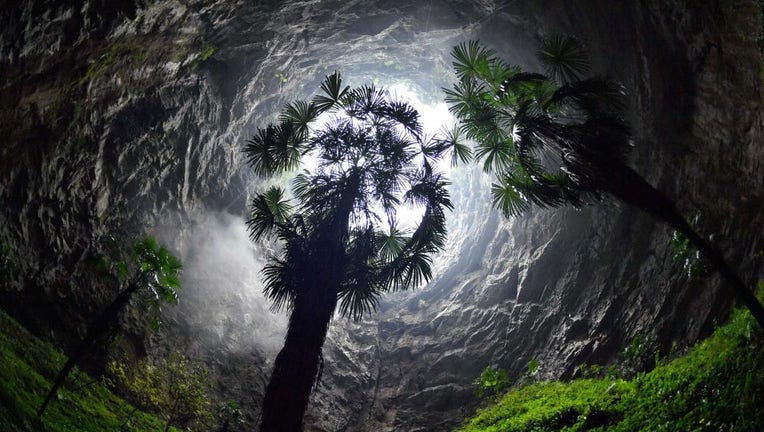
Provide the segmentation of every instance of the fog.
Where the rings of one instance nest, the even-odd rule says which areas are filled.
[[[176,332],[188,340],[193,352],[195,347],[203,352],[210,350],[235,352],[256,350],[270,358],[277,353],[283,342],[287,321],[285,312],[275,313],[269,310],[270,302],[263,296],[260,272],[265,262],[265,254],[261,248],[249,240],[245,220],[227,213],[212,213],[184,234],[182,240],[182,251],[183,271],[179,305],[168,308],[168,319]]]

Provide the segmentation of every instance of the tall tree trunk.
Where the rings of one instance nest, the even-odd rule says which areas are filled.
[[[725,260],[723,254],[695,231],[677,209],[675,203],[660,191],[652,186],[641,176],[625,164],[614,163],[605,161],[600,163],[604,178],[610,181],[603,186],[606,190],[624,202],[644,210],[657,219],[666,223],[674,229],[686,236],[693,245],[700,253],[727,282],[734,293],[738,298],[746,306],[760,326],[764,329],[764,308],[750,289],[745,284],[738,274]]]
[[[350,180],[321,226],[317,228],[317,237],[310,239],[311,268],[303,269],[302,280],[304,284],[295,297],[284,346],[277,356],[272,374],[265,393],[262,409],[260,432],[301,432],[304,415],[314,382],[318,374],[322,348],[328,328],[336,306],[339,287],[344,277],[345,255],[349,218],[355,198],[359,192],[359,180],[356,174]]]
[[[290,319],[284,346],[277,356],[271,377],[267,387],[262,409],[261,432],[302,432],[303,415],[306,409],[314,382],[318,373],[321,351],[329,324],[336,305],[336,288],[325,287],[315,287],[318,295],[296,299]]]
[[[113,326],[119,314],[124,308],[140,285],[137,283],[132,283],[123,292],[118,295],[116,299],[89,324],[85,335],[83,339],[71,353],[65,364],[58,374],[54,383],[37,412],[38,417],[42,417],[48,405],[56,395],[58,390],[65,381],[67,377],[76,364],[80,362],[84,357],[93,347],[98,342],[105,337]]]

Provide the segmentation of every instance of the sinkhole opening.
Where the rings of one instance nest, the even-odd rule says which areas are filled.
[[[456,121],[445,102],[425,102],[411,83],[399,81],[387,86],[379,86],[379,88],[388,92],[393,100],[404,102],[408,104],[416,110],[422,130],[423,142],[442,133],[446,130],[452,128]],[[424,207],[416,203],[406,202],[399,196],[401,203],[396,208],[395,212],[396,226],[405,231],[415,229],[421,221],[425,211]],[[299,170],[289,176],[291,182],[299,171],[315,172],[319,165],[319,161],[314,152],[309,152],[302,157]],[[330,123],[345,118],[341,113],[327,112],[320,115],[310,128],[314,131],[324,130]],[[433,168],[450,181],[452,170],[452,166],[447,156],[438,160]],[[375,206],[374,212],[380,221],[386,221],[387,217],[382,206]],[[421,155],[416,157],[422,159]]]

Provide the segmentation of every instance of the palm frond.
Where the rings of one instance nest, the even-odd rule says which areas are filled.
[[[376,274],[368,265],[353,265],[347,273],[348,281],[340,290],[338,294],[338,307],[340,312],[343,316],[351,318],[356,321],[360,320],[364,315],[376,311],[379,296],[382,294],[382,288],[376,281]]]
[[[394,100],[387,104],[383,112],[386,118],[403,126],[413,137],[419,137],[422,132],[422,126],[419,121],[419,113],[408,103]]]
[[[264,177],[295,169],[299,166],[304,144],[297,134],[294,124],[290,121],[283,121],[277,125],[269,125],[264,129],[258,129],[257,133],[247,142],[244,151],[248,163],[258,176]]]
[[[382,262],[389,263],[399,256],[403,251],[405,244],[408,242],[409,238],[404,231],[399,229],[394,221],[390,221],[387,232],[378,232],[377,234],[378,254]]]
[[[358,320],[365,314],[376,310],[377,298],[381,293],[382,289],[376,267],[373,263],[376,259],[378,247],[377,242],[377,234],[373,225],[369,224],[362,228],[353,231],[346,256],[346,265],[342,283],[338,293],[339,309],[342,315]]]
[[[253,200],[251,206],[252,215],[247,224],[252,239],[256,241],[260,239],[263,235],[269,234],[277,225],[285,223],[290,217],[292,207],[288,200],[284,198],[285,193],[283,189],[277,186],[272,186],[265,192],[256,196]]]
[[[447,187],[449,183],[441,178],[439,175],[431,175],[424,172],[419,174],[419,179],[411,185],[410,189],[404,193],[404,201],[411,204],[429,207],[443,207],[449,209],[453,209],[453,204],[451,203]]]
[[[503,176],[500,183],[492,183],[491,188],[492,203],[494,207],[501,211],[504,216],[508,218],[513,216],[517,216],[528,210],[530,206],[522,194],[514,183],[514,178],[510,176]]]
[[[451,113],[456,117],[463,121],[477,117],[487,116],[492,118],[491,105],[489,101],[492,97],[485,84],[481,83],[474,79],[464,79],[454,85],[452,89],[442,89],[446,95],[445,100]]]
[[[431,249],[415,249],[409,251],[404,255],[400,256],[384,268],[384,273],[386,285],[386,289],[394,292],[405,289],[415,288],[429,281],[432,277],[432,253],[435,251]]]
[[[314,102],[298,101],[293,101],[285,106],[280,116],[280,120],[283,122],[291,122],[295,127],[297,136],[302,140],[306,139],[309,131],[309,124],[314,121],[315,121],[318,116],[318,109]]]
[[[263,290],[265,297],[270,300],[272,304],[270,309],[275,312],[291,309],[297,294],[295,289],[295,285],[291,280],[295,270],[294,265],[287,260],[272,258],[270,262],[263,268],[262,273],[264,280],[265,286]]]
[[[451,165],[456,166],[459,162],[464,163],[469,163],[472,159],[472,151],[470,147],[466,142],[463,130],[463,126],[456,124],[450,128],[442,127],[438,134],[434,139],[441,148],[451,150]]]
[[[571,82],[577,80],[581,77],[589,72],[589,52],[579,40],[571,36],[553,35],[553,36],[543,39],[538,54],[540,60],[545,66],[548,74],[554,79],[561,83]]]
[[[247,159],[247,163],[252,167],[256,175],[263,177],[268,176],[275,172],[276,168],[275,158],[272,152],[272,146],[270,141],[270,137],[274,133],[270,130],[273,126],[269,126],[265,129],[258,129],[257,133],[247,142],[244,151]]]
[[[389,110],[388,99],[389,94],[384,90],[376,88],[374,85],[366,85],[352,89],[348,92],[343,99],[342,103],[348,116],[364,120],[369,119],[372,117],[385,117]]]
[[[453,64],[457,77],[461,80],[467,77],[483,77],[490,76],[491,71],[490,64],[495,58],[493,50],[489,49],[482,45],[475,39],[470,41],[461,43],[453,48],[451,54],[453,60]]]
[[[625,90],[622,85],[606,78],[592,78],[584,80],[579,80],[564,84],[551,95],[547,105],[570,104],[590,116],[597,117],[619,115],[625,110]]]
[[[326,77],[321,86],[321,90],[323,94],[316,95],[313,99],[313,103],[315,106],[318,114],[329,111],[335,108],[346,95],[350,88],[349,85],[342,89],[342,80],[339,72],[335,71],[334,73]]]
[[[483,170],[488,173],[495,172],[500,172],[509,166],[514,156],[514,147],[510,138],[504,139],[500,136],[490,138],[485,138],[480,140],[476,146],[475,153],[475,160],[479,161],[483,161]]]

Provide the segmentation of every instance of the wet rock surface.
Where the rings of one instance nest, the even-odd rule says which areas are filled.
[[[759,11],[753,1],[736,4],[675,1],[610,2],[450,1],[412,2],[384,1],[124,1],[114,2],[27,1],[6,5],[0,15],[0,183],[0,242],[9,248],[3,266],[2,305],[35,331],[69,346],[93,311],[106,303],[114,288],[91,277],[85,259],[111,236],[123,242],[149,232],[181,254],[187,267],[180,306],[166,309],[166,329],[147,338],[136,324],[131,327],[135,345],[159,352],[178,347],[211,366],[220,400],[237,400],[253,423],[286,317],[269,313],[260,293],[256,271],[232,279],[218,275],[244,273],[261,263],[265,249],[241,244],[241,223],[249,193],[259,186],[244,164],[241,151],[244,141],[288,100],[311,95],[324,75],[338,69],[354,84],[376,81],[384,85],[406,80],[424,99],[441,100],[440,87],[449,85],[449,47],[468,38],[481,38],[507,59],[533,67],[536,42],[543,33],[569,32],[588,42],[593,54],[593,70],[620,78],[629,90],[635,141],[632,166],[675,200],[703,234],[713,238],[750,282],[761,277],[764,173],[760,80],[761,58],[756,46]],[[671,259],[670,230],[638,212],[611,202],[585,209],[537,210],[509,222],[489,210],[486,179],[466,172],[453,192],[459,204],[452,222],[452,246],[438,261],[439,271],[428,287],[387,297],[377,314],[359,323],[336,320],[324,348],[325,369],[307,417],[309,431],[381,431],[448,430],[477,404],[469,384],[487,364],[507,368],[513,377],[521,376],[531,358],[539,361],[542,378],[573,377],[579,364],[611,362],[636,335],[651,336],[662,349],[695,341],[725,317],[732,300],[717,276],[688,279]]]

